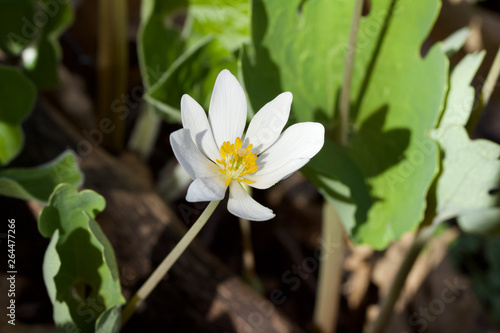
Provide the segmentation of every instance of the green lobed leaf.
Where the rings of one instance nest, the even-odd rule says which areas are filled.
[[[258,67],[246,66],[244,70],[245,85],[249,94],[253,109],[257,110],[277,95],[267,96],[265,100],[259,98],[260,88],[266,81],[259,79],[268,72],[276,72],[275,65],[279,70],[280,91],[290,91],[294,94],[293,111],[298,121],[310,121],[316,119],[318,113],[326,117],[332,117],[335,109],[337,94],[342,82],[342,71],[345,60],[345,44],[347,46],[354,1],[339,1],[317,0],[310,1],[294,0],[254,0],[252,11],[252,31],[253,47],[256,53],[253,60],[257,62]]]
[[[370,200],[359,202],[350,197],[357,206],[369,207],[367,214],[356,214],[355,207],[350,206],[351,213],[343,215],[343,222],[353,241],[381,249],[404,233],[415,228],[422,219],[425,208],[425,197],[437,170],[437,149],[426,133],[435,127],[442,108],[446,91],[447,58],[439,45],[434,46],[423,59],[420,54],[420,48],[438,14],[440,2],[436,0],[413,1],[409,0],[381,0],[372,2],[369,14],[361,19],[355,53],[355,60],[351,94],[351,135],[346,155],[359,170],[370,193]],[[256,0],[253,7],[252,32],[253,45],[243,63],[244,80],[254,109],[261,107],[265,99],[270,101],[277,91],[290,90],[294,96],[292,118],[299,121],[319,121],[324,124],[331,138],[335,136],[338,99],[342,83],[345,58],[354,2],[318,0],[303,1],[267,0]],[[354,191],[349,185],[342,182],[342,176],[335,175],[332,168],[329,178],[341,181],[319,186],[323,193],[345,194],[347,189]],[[268,72],[280,76],[271,83],[281,87],[269,87],[269,83],[262,82]],[[346,206],[334,205],[337,210],[345,210]],[[259,85],[263,85],[268,91],[264,91]]]
[[[31,111],[34,105],[36,97],[36,90],[32,83],[19,71],[15,68],[0,65],[0,99],[2,102],[0,109],[0,166],[9,163],[21,150],[24,142],[23,135],[20,125],[22,121],[26,118]]]
[[[428,132],[435,127],[442,111],[447,89],[448,61],[440,45],[434,45],[423,59],[420,54],[420,49],[438,15],[440,7],[440,0],[427,0],[421,1],[401,0],[394,2],[387,0],[373,2],[369,15],[361,21],[353,84],[352,100],[356,103],[353,108],[355,119],[352,137],[348,149],[351,157],[360,168],[372,190],[370,194],[375,200],[369,212],[366,223],[358,223],[355,238],[376,248],[384,248],[392,241],[398,239],[405,233],[416,228],[423,218],[426,205],[425,197],[438,170],[438,153],[436,145],[428,137]],[[379,28],[375,38],[370,37],[374,30],[373,25]]]
[[[466,55],[453,70],[450,76],[450,88],[447,96],[445,109],[439,124],[438,130],[433,132],[435,136],[445,132],[447,127],[455,125],[465,126],[471,114],[475,99],[475,91],[470,85],[485,56],[485,51]]]
[[[46,251],[43,266],[43,274],[48,293],[53,305],[53,314],[54,320],[59,330],[67,330],[89,332],[95,331],[104,332],[117,332],[120,325],[120,313],[118,309],[125,301],[121,293],[118,270],[113,250],[111,245],[95,220],[95,216],[105,208],[105,199],[93,191],[87,190],[78,193],[75,187],[68,184],[61,184],[54,191],[49,200],[49,204],[41,212],[39,218],[39,230],[44,237],[50,237],[51,241]]]
[[[36,200],[44,203],[48,201],[51,194],[56,186],[61,183],[68,183],[77,187],[81,185],[83,181],[83,175],[78,167],[76,155],[68,149],[55,159],[45,164],[31,168],[13,168],[0,170],[0,195],[12,197],[25,200]]]
[[[442,221],[455,217],[464,231],[481,234],[492,235],[500,235],[500,198],[498,194],[500,183],[500,145],[484,139],[471,140],[465,128],[475,103],[475,91],[470,85],[485,56],[485,51],[465,56],[453,71],[450,81],[450,89],[447,99],[446,108],[438,128],[432,133],[432,137],[439,143],[443,152],[442,171],[437,183],[436,196],[437,205],[436,212],[436,221]]]
[[[499,205],[499,196],[492,192],[497,190],[500,184],[500,145],[490,141],[481,139],[471,140],[463,126],[449,126],[436,138],[444,151],[443,166],[443,171],[438,181],[437,192],[437,217],[440,221],[459,216],[459,225],[461,216],[472,218],[471,214],[483,213],[484,209],[492,208]],[[494,223],[500,224],[500,216],[497,209],[497,218]],[[470,224],[467,229],[471,230]]]

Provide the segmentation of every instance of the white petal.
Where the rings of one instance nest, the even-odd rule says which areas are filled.
[[[232,181],[229,186],[229,191],[230,191],[228,203],[228,211],[234,215],[244,219],[255,221],[263,221],[268,220],[276,216],[269,208],[263,206],[256,201],[245,191],[240,183],[236,181]]]
[[[260,189],[265,189],[270,187],[282,179],[304,166],[312,157],[318,153],[323,146],[325,129],[320,123],[306,122],[293,125],[286,130],[274,144],[257,158],[258,170],[253,174],[246,176],[246,178],[254,182],[250,186]]]
[[[277,140],[285,125],[288,119],[293,96],[290,92],[284,92],[260,109],[258,113],[252,119],[247,130],[245,140],[244,146],[253,145],[252,152],[256,154],[259,154],[264,151]]]
[[[186,196],[186,200],[190,202],[197,202],[208,201],[221,200],[224,198],[226,189],[227,187],[223,178],[221,174],[220,176],[212,178],[198,178],[193,181],[189,187]]]
[[[170,135],[170,141],[174,154],[181,165],[185,169],[192,179],[201,178],[209,178],[219,176],[220,174],[216,165],[200,152],[198,148],[193,141],[191,137],[189,129],[181,129],[174,132]]]
[[[217,77],[210,102],[209,113],[209,120],[217,147],[219,147],[226,141],[233,143],[237,137],[241,138],[246,123],[247,111],[246,96],[241,86],[236,78],[227,70],[223,70]]]
[[[191,97],[186,94],[182,96],[181,103],[181,115],[183,127],[190,130],[190,134],[193,140],[201,152],[203,153],[213,161],[220,158],[220,152],[213,138],[213,135],[205,112],[201,106]]]

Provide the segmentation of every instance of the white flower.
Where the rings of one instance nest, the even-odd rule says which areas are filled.
[[[228,186],[229,190],[228,210],[233,214],[247,220],[262,221],[275,217],[272,211],[254,200],[243,188],[242,183],[258,189],[266,189],[301,168],[322,148],[324,141],[324,126],[318,123],[309,122],[294,124],[281,133],[288,119],[293,95],[289,92],[283,93],[267,104],[253,117],[247,129],[246,136],[242,139],[247,117],[247,107],[245,94],[237,79],[227,70],[223,70],[217,77],[210,102],[208,120],[204,110],[190,95],[184,95],[181,100],[181,113],[183,128],[171,134],[170,139],[175,156],[193,180],[188,189],[186,200],[192,202],[223,200]]]

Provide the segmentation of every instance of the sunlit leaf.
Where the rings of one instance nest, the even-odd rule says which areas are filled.
[[[422,43],[426,38],[439,11],[439,1],[382,0],[371,2],[370,12],[361,19],[355,53],[355,61],[351,95],[351,116],[350,141],[345,153],[363,176],[371,201],[358,203],[354,198],[350,198],[355,205],[369,206],[368,214],[356,214],[357,210],[351,206],[351,214],[344,214],[342,221],[354,241],[382,248],[406,232],[415,228],[422,219],[425,208],[425,197],[437,170],[438,154],[434,142],[426,137],[429,131],[435,127],[443,106],[447,83],[447,59],[440,45],[435,45],[423,59],[420,54]],[[319,0],[314,1],[256,0],[253,7],[252,30],[253,44],[243,62],[245,84],[254,108],[257,110],[278,91],[291,91],[294,96],[292,120],[305,121],[320,121],[326,126],[329,138],[334,138],[337,130],[337,113],[354,2]],[[324,193],[353,192],[348,184],[343,183],[344,189],[327,183],[319,186]],[[342,181],[342,177],[331,174],[330,178]],[[336,209],[345,211],[345,206],[334,205]],[[271,74],[279,79],[265,80]]]
[[[43,274],[48,293],[53,305],[53,318],[59,330],[88,332],[99,331],[117,332],[119,327],[120,315],[115,309],[125,302],[121,292],[117,265],[113,250],[111,245],[95,220],[96,215],[104,209],[105,201],[103,197],[92,191],[86,190],[79,193],[73,186],[66,184],[60,184],[51,195],[48,205],[41,212],[39,218],[39,229],[43,236],[50,237],[51,241],[46,251],[43,266]]]
[[[0,195],[8,196],[25,200],[34,200],[42,202],[47,202],[51,194],[56,186],[61,183],[68,183],[77,187],[82,184],[83,176],[78,167],[76,156],[72,151],[66,151],[55,159],[43,165],[31,168],[12,168],[0,170]]]
[[[467,55],[455,68],[450,79],[450,90],[448,94],[445,111],[437,130],[433,131],[432,136],[440,145],[443,151],[442,172],[437,183],[436,199],[437,203],[436,213],[438,222],[457,217],[459,225],[467,232],[493,235],[494,234],[500,235],[500,199],[498,192],[500,185],[500,145],[490,141],[482,139],[471,140],[465,128],[475,102],[475,91],[470,85],[472,80],[483,60],[485,53],[481,52]]]
[[[447,56],[450,57],[462,48],[471,32],[467,26],[463,28],[458,30],[445,39],[442,43],[442,47]]]

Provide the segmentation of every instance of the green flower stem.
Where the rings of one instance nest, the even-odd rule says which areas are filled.
[[[126,323],[137,307],[141,302],[145,300],[157,285],[168,272],[172,266],[186,249],[206,223],[220,202],[221,201],[212,201],[206,208],[203,213],[173,249],[136,293],[126,306],[122,313],[122,326]]]
[[[371,331],[373,333],[384,333],[393,311],[394,306],[405,283],[406,279],[418,256],[423,248],[432,237],[436,228],[439,223],[433,222],[430,226],[426,226],[419,229],[409,249],[406,254],[403,262],[398,271],[389,291],[387,296],[382,303],[380,313]]]
[[[363,0],[356,0],[353,15],[350,32],[345,59],[343,82],[340,99],[340,142],[342,146],[346,146],[348,142],[349,121],[350,115],[350,93],[355,55],[355,51],[359,27],[363,6]]]
[[[325,202],[323,206],[322,240],[324,244],[328,244],[329,249],[331,244],[335,250],[331,253],[323,253],[320,265],[319,264],[318,284],[313,319],[314,324],[317,330],[324,333],[334,332],[336,327],[341,290],[342,272],[342,268],[344,253],[344,244],[343,240],[344,230],[342,224],[338,215],[331,205]]]

